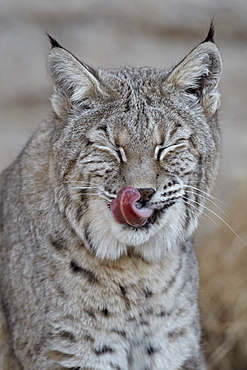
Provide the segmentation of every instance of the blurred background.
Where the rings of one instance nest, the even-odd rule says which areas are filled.
[[[50,47],[44,32],[49,33],[84,62],[94,67],[112,67],[127,64],[137,66],[149,65],[160,68],[169,68],[178,62],[193,48],[205,38],[210,22],[214,19],[216,29],[215,40],[222,53],[224,68],[221,85],[222,101],[219,116],[223,139],[222,163],[217,185],[214,195],[221,201],[215,201],[216,205],[210,203],[198,230],[196,242],[201,274],[200,302],[202,314],[203,334],[203,347],[211,369],[235,370],[247,369],[247,202],[247,20],[247,4],[246,0],[102,0],[75,0],[65,1],[59,0],[34,2],[30,0],[9,0],[0,2],[0,110],[1,114],[0,127],[0,171],[4,168],[15,158],[30,135],[50,110],[49,98],[51,91],[51,85],[46,73],[46,57]]]

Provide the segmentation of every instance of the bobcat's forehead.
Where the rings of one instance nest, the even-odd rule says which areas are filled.
[[[168,72],[163,70],[163,71],[154,68],[146,67],[140,67],[136,68],[127,66],[118,69],[110,70],[99,70],[99,77],[103,79],[107,83],[108,80],[113,88],[120,91],[127,88],[130,88],[137,91],[143,90],[147,89],[153,86],[153,91],[155,91],[155,86],[157,86],[157,83],[161,83],[167,78]]]
[[[160,145],[173,136],[185,135],[189,136],[193,130],[193,123],[197,122],[201,112],[199,112],[197,119],[187,106],[181,102],[181,109],[178,111],[177,102],[173,102],[176,97],[166,84],[167,72],[157,70],[148,68],[133,68],[128,67],[115,71],[101,71],[100,76],[105,85],[110,97],[106,98],[104,109],[104,113],[108,112],[103,117],[103,121],[113,133],[119,146],[130,145],[137,145],[141,142],[146,143],[151,142],[155,145]]]

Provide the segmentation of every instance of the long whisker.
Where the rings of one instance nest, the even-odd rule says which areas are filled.
[[[89,184],[90,182],[89,181],[77,180],[67,180],[62,182],[67,183],[85,183]]]
[[[72,181],[64,181],[64,183],[79,184],[83,185],[92,186],[98,187],[101,185],[94,183],[92,183],[88,181],[70,180]]]
[[[81,190],[86,189],[96,189],[99,187],[93,186],[87,186],[89,187],[81,186],[76,186],[72,188],[75,189],[83,189]]]
[[[200,217],[205,220],[207,221],[211,221],[212,222],[219,228],[221,227],[208,215],[204,212],[202,212],[204,216],[201,215]],[[191,206],[197,211],[198,211],[198,209],[195,205],[190,203],[187,201],[183,200],[184,202],[185,203]],[[197,215],[197,213],[195,211],[190,210],[196,217]]]
[[[198,191],[199,192],[200,192],[208,197],[217,201],[225,205],[227,204],[225,203],[219,199],[214,196],[213,196],[210,194],[209,194],[206,192],[196,187],[194,187],[190,185],[183,185],[184,187],[188,187]]]
[[[223,222],[234,234],[241,242],[243,240],[240,237],[228,223],[221,217],[215,212],[213,211],[209,208],[204,205],[200,204],[200,203],[195,201],[191,199],[187,199],[186,197],[186,199],[194,204],[196,204],[202,207],[213,214]]]
[[[229,216],[221,209],[219,205],[217,205],[212,199],[208,199],[210,198],[203,195],[200,196],[206,200],[206,201],[210,202],[216,207],[227,217]],[[187,190],[186,189],[186,193],[196,194],[195,193],[195,192]]]
[[[89,196],[99,196],[99,193],[97,191],[93,191],[93,188],[92,191],[87,191],[85,194]],[[80,187],[79,190],[81,190]],[[84,193],[80,194],[83,195],[83,194]],[[77,190],[76,188],[75,190]],[[78,191],[77,193],[79,193]]]

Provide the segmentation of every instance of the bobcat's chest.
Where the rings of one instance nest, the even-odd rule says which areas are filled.
[[[185,293],[185,285],[184,276],[186,265],[186,255],[178,257],[175,253],[172,258],[167,257],[167,261],[153,265],[134,258],[124,257],[122,261],[107,263],[100,263],[96,271],[89,260],[87,267],[72,262],[63,279],[61,271],[58,278],[59,284],[59,289],[51,299],[52,313],[49,323],[51,336],[49,343],[48,357],[61,352],[61,359],[67,354],[73,356],[73,364],[78,366],[85,361],[85,352],[90,358],[88,363],[96,367],[96,363],[104,369],[113,368],[108,364],[114,364],[122,369],[142,369],[147,365],[162,366],[165,356],[172,356],[178,351],[182,353],[188,351],[189,336],[195,341],[195,333],[190,333],[188,329],[197,315],[196,294],[191,294],[191,288]],[[187,288],[192,283],[187,278]],[[183,342],[187,342],[186,347]],[[70,273],[70,282],[68,277]]]

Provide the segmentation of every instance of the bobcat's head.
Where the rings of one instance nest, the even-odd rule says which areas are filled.
[[[195,229],[204,204],[213,185],[217,172],[220,142],[220,138],[216,115],[219,104],[218,85],[222,66],[220,54],[213,40],[213,29],[211,28],[205,41],[200,44],[174,68],[168,71],[151,68],[134,68],[126,67],[113,70],[94,70],[81,62],[51,38],[52,47],[48,60],[48,70],[53,82],[54,92],[51,100],[55,116],[53,150],[51,165],[51,171],[55,185],[55,196],[61,212],[65,214],[75,232],[79,235],[87,248],[99,258],[114,259],[131,252],[138,254],[148,260],[158,259],[176,244],[189,238]],[[134,223],[135,219],[143,216],[144,222]],[[137,198],[127,192],[131,189]]]

